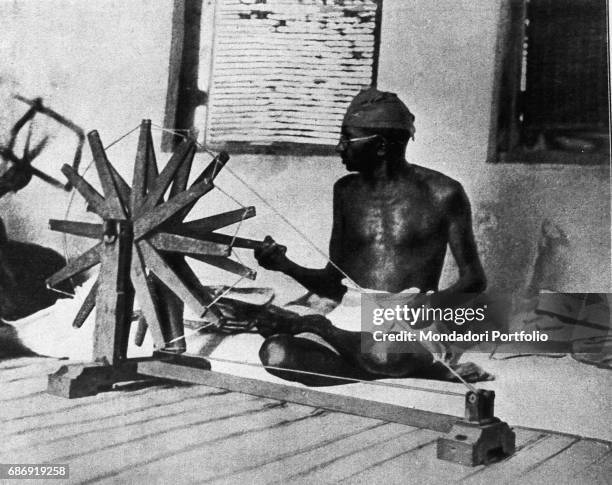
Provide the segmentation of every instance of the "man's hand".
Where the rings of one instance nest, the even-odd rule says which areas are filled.
[[[262,245],[254,250],[254,255],[260,265],[264,268],[269,270],[285,272],[288,268],[290,264],[290,260],[286,256],[287,247],[277,244],[272,237],[266,236],[263,241]]]
[[[417,321],[412,323],[412,329],[423,329],[428,327],[433,324],[435,320],[427,318],[426,314],[428,313],[427,310],[432,307],[431,300],[431,294],[434,293],[430,291],[426,294],[420,293],[414,296],[410,303],[411,307],[416,309],[421,308],[422,310],[422,316]]]

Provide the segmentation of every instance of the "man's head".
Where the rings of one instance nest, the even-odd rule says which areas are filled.
[[[410,138],[414,139],[414,116],[400,99],[393,93],[379,91],[374,88],[369,88],[358,93],[350,104],[344,118],[342,128],[342,135],[337,148],[348,170],[362,171],[376,161],[392,155],[403,154],[407,143]]]

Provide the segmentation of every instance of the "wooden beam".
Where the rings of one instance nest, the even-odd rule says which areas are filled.
[[[134,221],[134,238],[137,240],[143,237],[149,232],[170,218],[184,207],[196,201],[214,187],[211,183],[204,181],[195,185],[158,206],[153,207],[146,212],[139,212],[143,214]]]
[[[98,174],[103,190],[107,206],[110,212],[110,217],[114,219],[121,220],[125,219],[126,214],[122,204],[109,167],[110,164],[97,131],[93,130],[87,135]]]
[[[493,126],[491,132],[495,134],[495,140],[490,145],[495,145],[495,152],[507,153],[516,148],[520,139],[520,91],[522,63],[525,35],[526,1],[522,0],[509,0],[504,2],[502,15],[506,17],[505,22],[501,24],[498,33],[498,54],[501,58],[495,64],[499,64],[495,81],[494,101],[497,105],[494,111],[497,115],[493,120]],[[504,161],[488,153],[488,160],[493,162]],[[493,151],[491,146],[489,152]]]
[[[75,328],[80,328],[86,320],[91,313],[95,305],[96,298],[98,286],[98,282],[97,280],[92,286],[82,305],[74,319],[72,325]]]
[[[191,364],[188,359],[181,356],[165,356],[156,352],[155,358],[137,362],[138,374],[200,384],[212,387],[268,398],[350,414],[444,432],[449,432],[454,423],[458,421],[459,417],[353,397],[334,394],[299,386],[274,383],[217,372],[200,369]]]
[[[134,292],[129,278],[132,247],[132,239],[130,233],[122,227],[126,223],[120,221],[116,239],[111,243],[100,243],[100,269],[98,277],[99,286],[96,295],[96,321],[93,337],[93,360],[99,362],[105,362],[112,366],[116,366],[126,359],[128,341],[134,298]]]
[[[380,55],[381,35],[383,1],[381,0],[376,2],[375,16],[373,24],[373,35],[374,39],[373,52],[373,59],[371,69],[371,87],[377,87],[378,80],[379,60]]]
[[[231,252],[229,246],[175,234],[161,232],[148,237],[147,240],[157,249],[162,251],[175,252],[186,254],[206,255],[215,256],[229,256]]]
[[[164,119],[164,127],[186,132],[194,126],[194,118],[196,106],[205,105],[207,100],[207,93],[201,91],[197,85],[202,82],[199,78],[200,46],[200,37],[203,0],[174,0],[174,6],[172,18],[172,30],[169,65],[168,70],[169,74],[167,86],[166,111]],[[162,150],[171,151],[177,143],[179,136],[166,131],[162,135]]]
[[[99,243],[88,250],[77,258],[71,261],[59,271],[54,274],[47,279],[46,282],[49,287],[53,287],[69,278],[78,274],[92,267],[100,262],[100,252],[102,247],[102,243]]]
[[[101,239],[103,231],[102,224],[97,224],[82,222],[63,220],[49,219],[49,226],[50,230],[95,239]]]
[[[185,20],[185,9],[187,8],[185,0],[174,0],[174,4],[172,18],[172,32],[171,37],[166,95],[165,114],[163,126],[169,128],[173,128],[177,127],[178,114],[182,111],[179,105],[179,99],[181,99],[182,90],[181,75],[185,69],[183,57],[184,44],[188,41],[184,38],[186,29]],[[165,131],[162,134],[162,151],[172,151],[178,142],[179,136]]]

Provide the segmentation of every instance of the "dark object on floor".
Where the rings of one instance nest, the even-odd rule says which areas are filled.
[[[66,298],[62,294],[46,288],[45,279],[63,267],[66,263],[65,259],[54,250],[34,244],[8,240],[3,222],[0,218],[0,318],[11,321],[23,318],[49,306],[53,305],[58,298]],[[68,292],[72,291],[72,285],[66,284],[59,288]]]

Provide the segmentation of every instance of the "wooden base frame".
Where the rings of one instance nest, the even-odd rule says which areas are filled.
[[[447,433],[460,418],[455,416],[336,394],[304,387],[275,383],[213,371],[207,359],[177,354],[155,352],[151,358],[129,359],[120,365],[114,366],[95,363],[64,365],[56,372],[49,375],[48,393],[66,398],[77,398],[94,395],[107,389],[114,383],[153,377],[196,384],[324,409],[341,412]]]
[[[344,396],[304,387],[275,383],[213,371],[203,371],[201,367],[197,367],[197,361],[201,359],[179,355],[172,355],[156,353],[153,358],[137,362],[138,374],[200,384],[212,387],[314,407],[398,423],[447,433],[459,418],[453,416],[348,396]]]
[[[339,395],[304,387],[269,382],[213,371],[208,361],[204,358],[161,352],[155,352],[151,358],[126,360],[121,366],[100,365],[84,365],[64,366],[49,376],[49,392],[63,397],[74,398],[92,395],[106,389],[116,382],[153,377],[196,384],[324,409],[422,428],[444,433],[437,441],[437,458],[469,466],[474,466],[498,460],[515,453],[515,434],[508,425],[493,416],[494,392],[481,390],[476,393],[471,391],[466,394],[466,411],[464,420],[455,416],[359,398]]]
[[[119,366],[111,366],[104,363],[96,363],[63,365],[54,373],[49,375],[47,391],[50,394],[71,399],[92,396],[109,389],[116,383],[142,379],[144,377],[137,375],[137,364],[134,362],[127,362],[123,365]]]

